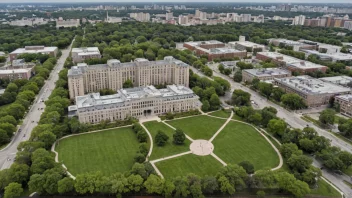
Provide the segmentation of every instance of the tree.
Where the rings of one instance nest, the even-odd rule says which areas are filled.
[[[190,194],[188,181],[187,180],[185,177],[177,176],[174,180],[173,182],[175,186],[175,193],[174,197],[186,197]]]
[[[236,191],[234,187],[225,176],[222,176],[218,178],[218,182],[220,187],[219,187],[221,192],[225,194],[228,194],[233,195]]]
[[[209,101],[210,107],[211,110],[216,110],[220,108],[220,100],[217,94],[213,94],[213,96],[212,94]]]
[[[174,134],[173,135],[173,142],[178,145],[180,145],[184,144],[184,142],[186,138],[185,134],[184,133],[181,129],[176,129]]]
[[[295,110],[304,108],[306,106],[303,100],[298,94],[292,93],[288,93],[283,95],[282,94],[281,101],[282,103],[289,108]]]
[[[159,130],[156,135],[155,137],[155,141],[158,146],[164,146],[167,141],[168,141],[169,137],[163,132]]]
[[[209,111],[210,107],[210,105],[208,101],[209,100],[203,100],[202,103],[202,111],[206,112]]]
[[[259,92],[261,93],[268,98],[271,96],[273,85],[268,83],[263,82],[259,82],[258,89],[259,87]]]
[[[16,127],[13,125],[9,123],[0,123],[0,129],[5,130],[3,131],[7,131],[6,132],[9,137],[12,137],[13,133],[16,131]]]
[[[13,116],[7,115],[0,118],[0,123],[9,123],[13,125],[14,126],[18,125],[17,124],[17,121],[16,120]]]
[[[242,80],[242,72],[240,71],[236,71],[234,74],[233,78],[235,82],[241,82]]]
[[[335,118],[335,114],[336,112],[334,110],[330,109],[326,109],[322,111],[319,117],[319,121],[324,124],[329,125],[333,125],[334,123]]]
[[[38,174],[34,174],[30,177],[30,181],[28,183],[29,190],[32,192],[37,192],[39,194],[43,194],[45,191],[44,187],[45,181],[45,179],[43,175]]]
[[[44,147],[47,149],[51,148],[51,147],[56,140],[56,136],[51,132],[47,131],[43,131],[43,132],[39,134],[38,139],[40,141],[44,143]]]
[[[148,137],[147,133],[143,130],[140,130],[137,134],[137,138],[140,143],[147,142]]]
[[[163,191],[163,195],[166,197],[172,197],[172,195],[175,189],[175,185],[170,181],[166,180],[164,183]]]
[[[246,186],[245,179],[246,181],[248,176],[245,170],[241,166],[234,164],[229,164],[226,166],[221,168],[218,174],[218,178],[222,176],[225,176],[228,180],[232,186],[234,186],[236,190],[240,190],[242,189]]]
[[[242,167],[243,167],[247,174],[253,174],[254,172],[254,165],[248,161],[243,161],[238,164],[238,165]]]
[[[144,186],[149,194],[162,194],[163,190],[163,186],[164,182],[160,177],[153,174],[149,175],[148,179],[144,182]]]
[[[127,79],[123,84],[123,88],[133,88],[133,83],[131,79]]]
[[[202,191],[206,194],[213,194],[213,192],[218,190],[219,186],[217,179],[213,176],[204,176],[202,179]]]
[[[131,175],[127,177],[128,185],[130,191],[139,192],[141,190],[144,179],[139,175],[137,175],[131,174]]]
[[[23,118],[25,112],[25,108],[22,105],[15,103],[7,107],[7,111],[8,115],[14,116],[13,117],[17,120],[18,120],[22,118]]]
[[[22,184],[16,183],[10,183],[6,188],[5,186],[4,198],[13,198],[20,197],[21,193],[22,195],[23,189],[21,185]]]
[[[306,171],[312,163],[313,162],[312,159],[305,155],[293,155],[288,159],[287,163],[291,169],[300,173],[302,173]]]
[[[233,92],[231,100],[231,103],[235,105],[240,106],[246,105],[246,106],[250,104],[250,100],[251,94],[240,89],[235,89]]]
[[[346,169],[352,165],[352,154],[346,151],[341,151],[338,156],[341,161],[342,161],[345,166]]]
[[[271,119],[268,124],[267,126],[268,130],[268,131],[281,137],[284,134],[287,127],[286,122],[280,119]]]
[[[285,143],[284,145],[283,143],[280,149],[280,151],[282,155],[285,159],[289,159],[292,155],[302,155],[302,151],[297,148],[299,147],[295,144],[293,143]]]
[[[273,87],[271,96],[274,100],[279,102],[280,101],[281,101],[282,94],[283,95],[285,94],[284,90],[280,89],[282,88],[277,87]]]
[[[256,124],[254,125],[258,125],[260,124],[262,120],[262,115],[258,112],[254,112],[256,113],[252,114],[248,117],[248,121],[251,123]]]
[[[137,152],[134,158],[135,162],[139,163],[143,163],[146,159],[146,157],[143,153]]]
[[[201,179],[200,177],[192,173],[189,173],[187,176],[188,183],[189,187],[190,193],[192,196],[193,197],[204,197],[202,190]]]

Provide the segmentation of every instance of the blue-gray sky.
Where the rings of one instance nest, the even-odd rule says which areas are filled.
[[[0,0],[0,3],[35,3],[40,2],[49,3],[53,2],[54,3],[60,2],[61,3],[65,3],[70,2],[68,3],[81,2],[98,2],[96,3],[103,2],[126,2],[130,3],[137,2],[173,2],[177,3],[188,2],[245,2],[245,3],[249,2],[268,3],[266,2],[275,3],[352,3],[352,0],[299,0],[219,0],[221,1],[213,0],[152,0],[154,1],[148,0],[135,0],[131,1],[127,0]]]

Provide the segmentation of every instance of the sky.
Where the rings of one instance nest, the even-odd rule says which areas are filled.
[[[300,0],[0,0],[0,3],[35,3],[39,2],[50,3],[58,3],[56,2],[64,3],[71,2],[69,3],[82,2],[126,2],[130,3],[135,2],[173,2],[177,3],[188,2],[245,2],[245,3],[249,2],[268,3],[266,2],[275,3],[351,3],[352,5],[352,0]]]

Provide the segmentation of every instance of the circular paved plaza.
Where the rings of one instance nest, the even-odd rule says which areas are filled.
[[[191,150],[193,154],[202,156],[209,155],[213,152],[214,148],[213,144],[210,142],[206,140],[195,140],[191,143],[190,147],[190,151]]]

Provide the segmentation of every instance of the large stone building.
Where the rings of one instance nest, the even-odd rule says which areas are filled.
[[[351,89],[337,85],[307,76],[295,76],[297,77],[277,78],[274,79],[276,85],[281,88],[285,90],[285,92],[290,93],[295,93],[302,97],[308,107],[316,107],[328,104],[330,99],[338,95],[351,94]]]
[[[172,113],[177,112],[182,112],[200,108],[201,104],[198,97],[191,89],[184,86],[169,85],[164,89],[157,89],[153,86],[140,87],[124,89],[120,89],[116,94],[112,95],[102,96],[98,93],[93,93],[86,95],[76,97],[76,105],[70,106],[69,109],[69,116],[78,116],[79,121],[82,123],[98,123],[104,120],[114,121],[115,120],[122,120],[131,117],[139,118],[144,116],[153,115],[161,115],[170,112]]]
[[[273,78],[282,78],[289,77],[291,76],[291,72],[287,70],[279,68],[266,68],[262,69],[248,69],[242,70],[242,81],[245,82],[252,82],[252,80],[256,78],[263,81],[270,81],[275,79]]]
[[[348,95],[340,95],[335,97],[335,101],[334,102],[339,104],[340,109],[340,113],[347,116],[352,117],[352,95],[350,94],[346,94]]]
[[[88,47],[86,48],[73,48],[71,52],[71,56],[74,63],[79,63],[84,62],[84,60],[92,58],[101,58],[101,55],[99,50],[98,47]]]
[[[9,54],[10,60],[11,62],[16,59],[18,55],[27,53],[31,54],[35,53],[48,54],[52,56],[56,57],[58,52],[58,48],[57,47],[53,47],[37,46],[25,46],[25,48],[19,48]]]
[[[307,61],[306,61],[289,56],[275,52],[258,52],[256,56],[256,59],[263,61],[265,61],[269,59],[274,62],[280,66],[293,72],[297,72],[301,74],[304,74],[317,71],[320,71],[324,73],[326,72],[327,67]]]
[[[346,76],[335,76],[331,77],[327,77],[319,78],[321,80],[335,84],[343,86],[350,87],[352,83],[352,77]]]
[[[82,24],[80,24],[80,19],[67,19],[65,20],[61,17],[59,17],[56,21],[56,27],[57,29],[61,28],[74,27],[78,27]]]
[[[68,72],[68,82],[70,97],[72,100],[77,96],[81,96],[87,93],[96,92],[102,89],[110,89],[117,90],[123,88],[123,83],[130,79],[135,87],[151,85],[172,84],[183,85],[188,87],[189,83],[189,65],[170,56],[163,59],[165,60],[149,61],[145,59],[137,59],[133,62],[123,63],[115,59],[109,60],[107,64],[74,66]]]

